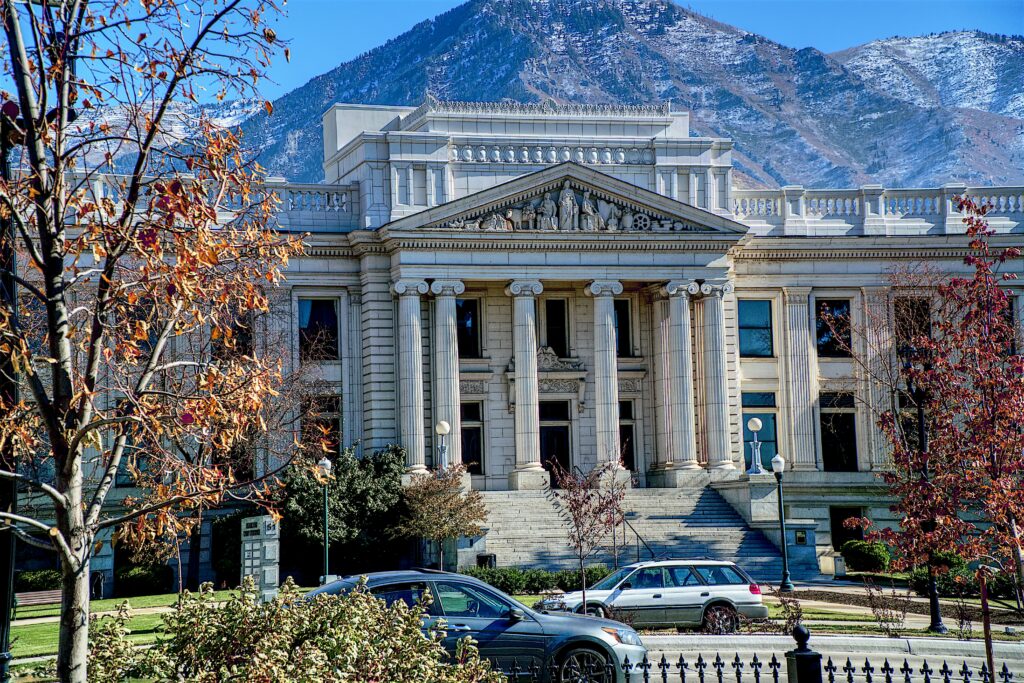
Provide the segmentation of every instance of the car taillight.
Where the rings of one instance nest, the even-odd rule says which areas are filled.
[[[757,583],[749,583],[749,589],[750,593],[754,595],[761,595],[761,590]]]

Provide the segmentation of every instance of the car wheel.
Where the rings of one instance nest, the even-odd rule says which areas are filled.
[[[608,662],[606,656],[596,650],[585,648],[577,648],[568,651],[563,657],[559,666],[557,683],[613,683],[614,677],[608,677],[607,666]]]
[[[738,630],[739,624],[739,615],[733,607],[726,605],[715,605],[705,610],[702,628],[705,633],[716,634],[729,634],[734,633]]]
[[[607,613],[605,609],[600,605],[588,605],[583,612],[588,615],[600,618],[607,618]]]

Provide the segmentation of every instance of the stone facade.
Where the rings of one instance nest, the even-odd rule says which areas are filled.
[[[687,115],[659,107],[548,106],[427,101],[418,109],[338,104],[324,115],[325,185],[270,184],[282,197],[281,226],[311,232],[308,254],[291,265],[288,277],[292,305],[309,296],[338,301],[340,358],[319,364],[342,398],[342,434],[365,452],[395,441],[406,448],[410,472],[437,465],[436,421],[450,423],[448,459],[480,458],[471,485],[487,491],[546,487],[551,459],[583,470],[626,457],[636,487],[715,486],[752,525],[759,521],[763,484],[745,475],[744,413],[770,415],[775,447],[793,468],[787,477],[789,517],[816,523],[818,549],[826,572],[836,517],[858,510],[884,524],[890,521],[876,473],[885,467],[885,451],[870,408],[880,398],[851,359],[821,353],[815,317],[823,302],[847,302],[855,328],[869,312],[892,314],[889,275],[895,264],[924,259],[951,272],[962,271],[967,242],[953,199],[964,192],[990,200],[996,242],[1020,242],[1024,233],[1024,188],[969,188],[951,185],[931,190],[890,190],[872,185],[850,190],[741,190],[732,186],[731,141],[690,136]],[[744,353],[740,321],[752,300],[763,315],[759,353]],[[825,440],[823,419],[835,415],[856,455],[836,466],[832,431]],[[1016,293],[1017,320],[1024,320],[1020,284]]]

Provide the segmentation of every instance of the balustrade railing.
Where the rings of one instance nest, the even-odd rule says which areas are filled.
[[[867,186],[852,190],[818,190],[799,187],[787,187],[777,190],[734,190],[732,208],[735,217],[751,226],[751,234],[791,236],[952,234],[964,233],[963,215],[957,209],[956,198],[964,194],[989,207],[988,217],[990,226],[998,232],[1024,232],[1024,187],[970,187],[952,184],[937,188],[909,189],[886,189],[879,186]]]

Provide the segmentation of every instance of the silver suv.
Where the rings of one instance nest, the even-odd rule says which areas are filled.
[[[699,627],[718,633],[736,631],[741,616],[754,619],[768,617],[768,608],[763,604],[760,587],[734,563],[708,560],[665,560],[633,563],[616,571],[587,590],[587,604],[583,604],[582,592],[577,591],[543,600],[537,607],[549,611],[566,611],[622,620],[635,627]]]

